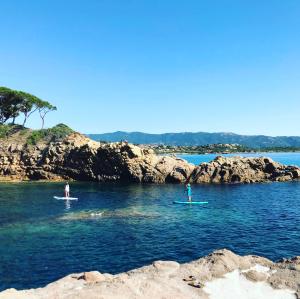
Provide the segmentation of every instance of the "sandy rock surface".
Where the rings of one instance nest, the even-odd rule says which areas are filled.
[[[227,250],[219,250],[201,259],[185,264],[169,261],[156,261],[151,265],[116,275],[104,274],[95,271],[69,275],[43,288],[19,291],[9,289],[0,293],[0,299],[88,299],[184,299],[189,298],[210,299],[295,299],[300,290],[299,277],[300,271],[297,267],[299,258],[287,260],[276,263],[258,256],[239,256]]]

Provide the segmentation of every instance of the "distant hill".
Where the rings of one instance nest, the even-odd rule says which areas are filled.
[[[178,133],[151,134],[139,132],[128,132],[116,131],[118,132],[99,134],[86,134],[92,139],[98,141],[116,142],[122,140],[126,140],[129,142],[136,144],[155,144],[178,145],[186,146],[193,145],[201,145],[222,143],[223,144],[238,144],[254,148],[279,147],[300,147],[300,137],[294,136],[285,136],[273,137],[261,135],[240,135],[232,133],[212,133],[200,132],[194,133],[190,132]]]

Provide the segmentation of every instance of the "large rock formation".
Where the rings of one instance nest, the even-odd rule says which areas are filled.
[[[253,158],[231,157],[227,158],[227,157],[218,156],[212,161],[208,163],[203,163],[196,167],[191,175],[191,181],[195,183],[248,183],[272,181],[288,181],[295,180],[300,178],[300,168],[295,166],[286,166],[276,162],[269,158],[265,157]]]
[[[95,271],[69,275],[43,288],[20,291],[9,289],[0,293],[0,299],[51,299],[55,298],[64,299],[133,299],[187,299],[229,299],[293,299],[300,298],[300,256],[276,263],[264,258],[250,255],[242,257],[227,250],[219,250],[201,259],[185,264],[169,261],[156,261],[151,265],[124,273],[113,275]]]
[[[292,166],[285,166],[275,162],[268,158],[244,158],[238,157],[230,158],[218,157],[209,163],[203,163],[198,166],[193,165],[184,160],[171,156],[159,156],[149,149],[144,149],[125,142],[113,143],[102,143],[96,142],[78,133],[73,133],[60,141],[54,142],[41,142],[36,145],[28,145],[22,139],[6,140],[2,139],[0,146],[0,180],[66,180],[70,179],[102,182],[111,181],[153,183],[177,183],[189,181],[193,183],[244,183],[270,181],[286,181],[300,178],[300,168]]]
[[[72,179],[76,180],[103,181],[143,182],[148,183],[181,182],[185,181],[195,167],[184,160],[174,157],[169,157],[157,156],[150,150],[144,149],[124,142],[103,144],[93,141],[86,137],[78,133],[73,133],[63,140],[58,142],[42,143],[35,146],[30,146],[21,142],[12,143],[8,141],[2,142],[0,146],[0,179],[5,180],[36,180],[40,179],[51,180]]]

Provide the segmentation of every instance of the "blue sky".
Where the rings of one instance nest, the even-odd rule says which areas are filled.
[[[188,131],[231,132],[246,134],[300,135],[299,113],[300,109],[300,0],[235,1],[231,0],[189,0],[185,1],[167,0],[107,0],[83,1],[32,0],[28,1],[0,0],[1,19],[0,34],[1,38],[0,57],[0,85],[29,92],[58,106],[58,111],[48,115],[46,122],[47,127],[62,122],[83,133],[98,133],[118,130],[151,132],[151,133]],[[36,129],[41,125],[38,117],[33,117],[28,124]]]

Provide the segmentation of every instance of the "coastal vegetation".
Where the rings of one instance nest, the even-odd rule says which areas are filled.
[[[27,144],[34,145],[38,143],[38,142],[42,140],[47,141],[54,141],[61,140],[67,136],[74,132],[71,128],[64,124],[59,124],[55,126],[47,129],[33,130],[31,132],[27,138]]]
[[[0,124],[4,124],[9,122],[14,125],[17,118],[22,115],[23,119],[22,125],[24,128],[28,119],[33,113],[38,112],[42,122],[42,130],[44,127],[45,117],[49,112],[57,110],[57,108],[47,101],[41,99],[27,92],[14,90],[6,87],[0,87]]]
[[[292,146],[290,147],[268,147],[264,148],[256,149],[256,152],[300,152],[300,146]]]
[[[48,143],[53,141],[57,141],[62,139],[74,132],[71,128],[64,124],[59,124],[51,128],[36,130],[29,129],[24,127],[20,125],[8,124],[0,124],[0,139],[8,139],[12,142],[15,140],[21,141],[25,144],[30,145],[35,145],[39,143],[39,142]]]

